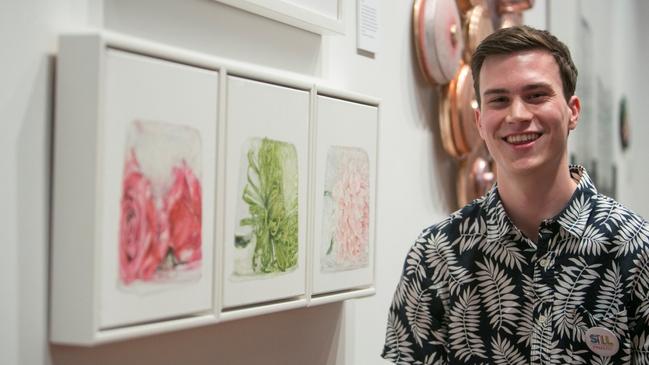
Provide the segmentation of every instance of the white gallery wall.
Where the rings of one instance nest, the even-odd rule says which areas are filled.
[[[595,80],[591,93],[594,100],[584,100],[581,105],[591,108],[592,118],[583,118],[571,138],[571,150],[617,166],[617,199],[625,205],[645,217],[649,217],[649,191],[646,187],[649,176],[647,165],[647,154],[649,150],[644,140],[649,134],[649,126],[644,120],[644,107],[649,99],[649,91],[646,86],[649,81],[649,69],[645,66],[649,56],[649,42],[646,37],[649,27],[645,19],[649,12],[649,2],[638,0],[625,0],[612,2],[604,0],[577,0],[567,1],[551,0],[549,4],[549,29],[569,45],[580,71],[578,82],[583,84],[588,76]],[[626,96],[631,135],[630,147],[625,151],[621,149],[618,133],[619,100]],[[584,37],[580,24],[582,18],[586,20],[591,37]],[[579,40],[588,40],[590,51],[584,53]],[[600,117],[606,118],[607,113],[614,119],[608,126],[602,124]]]
[[[16,2],[0,1],[0,39],[2,46],[0,96],[0,157],[2,172],[0,192],[0,364],[128,364],[148,365],[179,364],[278,364],[287,365],[318,364],[380,364],[379,356],[383,342],[387,311],[407,250],[421,230],[447,215],[453,208],[455,163],[446,156],[440,144],[435,105],[436,91],[425,84],[414,57],[411,17],[412,1],[380,0],[380,41],[376,56],[356,52],[355,14],[356,1],[344,0],[346,18],[345,35],[320,36],[238,10],[210,0],[38,0]],[[306,309],[295,310],[89,348],[49,345],[47,337],[47,321],[51,140],[55,72],[53,62],[59,33],[89,27],[99,27],[222,57],[323,79],[329,85],[381,98],[377,217],[376,296]],[[608,37],[620,58],[607,49],[611,70],[623,62],[622,71],[610,75],[615,94],[624,89],[629,98],[633,138],[630,150],[617,157],[621,162],[620,198],[641,213],[648,214],[649,193],[641,193],[641,183],[649,173],[641,161],[649,148],[642,145],[640,137],[647,134],[640,123],[640,104],[649,95],[641,86],[649,77],[640,67],[649,56],[648,49],[636,45],[649,26],[639,21],[642,14],[649,14],[649,7],[643,0],[625,0],[610,6],[606,0],[587,1],[602,14],[615,14],[613,19],[601,19],[612,32]],[[560,12],[556,4],[567,1],[536,1],[536,9],[528,15],[527,22],[542,28],[546,23],[546,13]],[[552,28],[561,17],[549,17]],[[625,39],[619,42],[610,39],[619,36]]]

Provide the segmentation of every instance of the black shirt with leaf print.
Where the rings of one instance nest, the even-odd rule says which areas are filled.
[[[567,205],[556,217],[541,222],[537,244],[525,237],[506,215],[496,185],[482,198],[472,202],[440,223],[425,229],[410,250],[390,309],[383,357],[397,364],[649,364],[649,226],[646,221],[612,199],[598,193],[584,169],[573,165],[570,173],[580,183]],[[619,351],[608,358],[591,351],[584,340],[584,333],[592,327],[602,327],[613,332],[619,343]]]

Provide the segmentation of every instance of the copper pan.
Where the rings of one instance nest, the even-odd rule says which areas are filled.
[[[477,106],[473,85],[473,77],[469,65],[466,64],[461,67],[456,76],[449,85],[450,130],[450,134],[452,138],[456,153],[456,157],[460,158],[464,157],[477,148],[482,142],[476,124],[474,111]]]
[[[434,85],[445,85],[451,80],[459,67],[464,47],[464,42],[460,17],[455,0],[415,0],[413,8],[413,23],[416,53],[420,67],[428,82]]]
[[[460,207],[465,205],[471,201],[486,194],[495,182],[496,180],[495,166],[486,152],[486,148],[479,147],[468,156],[468,158],[462,161],[458,175],[457,190],[457,200]]]
[[[464,60],[468,63],[480,42],[490,34],[493,33],[494,29],[491,17],[487,8],[481,5],[476,5],[466,13],[464,23],[464,28],[466,39],[466,44],[463,56]]]
[[[453,157],[458,158],[462,155],[458,152],[453,134],[453,128],[451,118],[451,104],[450,100],[449,87],[445,86],[440,89],[438,102],[439,114],[440,131],[442,146],[447,153]]]
[[[456,0],[457,5],[458,9],[461,14],[465,14],[467,12],[474,6],[478,5],[482,5],[483,1],[481,0]]]
[[[501,15],[500,19],[501,23],[500,24],[500,28],[506,28],[523,24],[523,14],[518,12],[513,12],[511,13],[505,13]]]
[[[532,8],[534,4],[534,0],[498,0],[498,14],[513,13],[517,12],[519,13],[528,9]]]

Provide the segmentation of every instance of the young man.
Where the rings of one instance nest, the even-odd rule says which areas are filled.
[[[409,251],[390,311],[383,357],[398,364],[649,364],[649,229],[646,221],[611,199],[598,194],[585,170],[568,164],[567,139],[579,120],[580,100],[574,95],[577,73],[567,47],[548,32],[522,26],[500,30],[487,37],[476,50],[471,63],[479,106],[476,112],[477,127],[497,165],[497,183],[484,197],[473,202],[423,232]]]

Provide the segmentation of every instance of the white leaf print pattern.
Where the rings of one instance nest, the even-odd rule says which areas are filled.
[[[425,268],[424,251],[424,247],[426,240],[420,237],[413,246],[407,256],[406,261],[407,265],[405,271],[406,276],[410,278],[414,274],[418,280],[422,280],[426,275]]]
[[[646,298],[649,291],[649,251],[644,250],[639,253],[636,259],[633,260],[633,267],[628,271],[632,274],[629,277],[630,281],[629,286],[635,298],[642,300]]]
[[[588,265],[583,257],[569,259],[570,264],[562,267],[562,271],[557,280],[553,316],[559,336],[579,340],[580,332],[576,326],[577,324],[575,313],[578,306],[584,303],[586,299],[586,291],[599,276],[597,270],[602,264]]]
[[[494,339],[493,337],[491,345],[493,353],[493,360],[496,365],[525,365],[525,358],[515,346],[511,344],[507,338],[501,338],[499,333]]]
[[[483,240],[478,248],[488,256],[500,262],[510,269],[522,270],[522,266],[525,260],[525,259],[520,249],[514,240],[506,239],[501,239],[503,240],[489,241]]]
[[[597,195],[592,199],[596,199],[594,218],[594,222],[601,227],[606,229],[608,232],[612,232],[613,228],[620,226],[622,222],[628,218],[628,213],[621,205],[614,200],[610,198],[598,195]]]
[[[633,361],[632,364],[637,365],[649,365],[649,337],[645,331],[640,332],[632,337],[632,357]]]
[[[415,341],[418,345],[422,346],[423,341],[427,340],[429,334],[431,330],[432,318],[430,310],[430,305],[433,298],[429,288],[422,289],[419,281],[413,281],[407,291],[405,307],[406,315],[410,329]]]
[[[494,330],[499,331],[501,330],[509,334],[513,334],[512,328],[516,328],[516,323],[519,319],[520,313],[517,302],[519,298],[513,291],[515,287],[512,283],[512,278],[491,261],[487,260],[484,264],[479,262],[475,263],[481,270],[477,272],[478,285],[483,300],[483,304],[486,308],[490,324]]]
[[[448,238],[445,233],[437,232],[429,237],[426,249],[426,261],[428,266],[433,272],[428,274],[431,276],[431,280],[436,283],[448,283],[449,290],[451,295],[455,295],[459,291],[461,286],[469,283],[473,281],[469,271],[464,267],[460,265],[454,252],[453,247],[449,242]]]
[[[428,355],[426,356],[424,360],[423,365],[445,365],[448,363],[442,357],[442,356],[437,353],[432,353],[434,354]]]
[[[645,244],[649,241],[649,230],[647,226],[647,222],[634,216],[627,219],[621,224],[618,233],[613,242],[615,246],[610,252],[617,252],[616,257],[619,257],[630,253],[634,253]]]
[[[538,301],[542,303],[548,302],[552,302],[554,299],[554,291],[550,285],[545,281],[543,279],[542,274],[540,270],[534,270],[534,279],[533,284],[534,294]]]
[[[603,277],[597,297],[595,308],[595,319],[597,320],[598,326],[608,328],[623,337],[628,330],[626,315],[626,311],[620,313],[619,309],[623,304],[623,295],[624,297],[622,278],[619,268],[614,262],[611,267],[607,269]]]
[[[600,232],[597,226],[589,225],[585,230],[583,236],[574,236],[562,229],[558,240],[561,242],[555,246],[559,248],[559,253],[568,253],[574,255],[600,255],[604,253],[608,253],[607,244],[607,238],[604,233]]]
[[[466,361],[473,358],[486,358],[485,350],[485,346],[479,332],[480,322],[480,300],[476,286],[472,288],[468,288],[460,295],[458,303],[452,308],[449,314],[449,336],[450,348],[455,351],[457,358],[462,361]]]
[[[468,218],[459,225],[459,235],[453,243],[453,245],[459,245],[459,252],[461,254],[473,248],[478,243],[482,241],[486,235],[486,224],[482,216],[479,216],[474,219]]]
[[[487,205],[489,206],[487,218],[487,240],[492,241],[496,241],[509,232],[510,228],[510,221],[504,209],[499,203],[495,201],[497,194],[496,192],[488,195]]]
[[[648,298],[649,292],[649,253],[646,249],[639,252],[636,259],[633,260],[633,267],[628,271],[630,272],[629,281],[627,287],[631,292],[633,296],[641,302],[637,310],[636,317],[640,317],[644,322],[649,324],[649,302]]]
[[[567,231],[577,236],[581,236],[584,232],[586,224],[591,213],[592,208],[589,197],[582,193],[580,197],[574,199],[566,211],[559,219],[560,222]]]
[[[526,346],[530,346],[533,332],[533,316],[535,305],[534,303],[542,304],[534,298],[531,278],[527,275],[523,274],[523,284],[524,298],[523,296],[524,303],[521,312],[521,316],[517,328],[518,344],[524,343]]]
[[[388,317],[388,325],[386,335],[386,347],[388,350],[384,355],[387,360],[389,360],[398,365],[410,365],[414,360],[412,356],[414,351],[411,346],[411,342],[408,341],[408,333],[405,326],[401,322],[398,317],[391,313]]]
[[[582,355],[588,355],[590,350],[582,349],[574,352],[572,348],[568,348],[565,353],[562,357],[564,363],[574,365],[589,365]]]
[[[550,317],[551,312],[548,310],[542,313],[542,315],[547,320],[543,321],[534,321],[534,336],[536,340],[532,341],[531,356],[531,363],[543,365],[557,365],[562,364],[561,348],[558,346],[559,341],[553,339],[553,334]]]
[[[397,286],[393,300],[393,304],[399,307],[403,306],[406,295],[406,290],[413,277],[417,280],[423,280],[426,276],[424,259],[423,255],[424,249],[424,245],[428,242],[424,237],[425,233],[424,231],[418,238],[415,243],[411,248],[407,256],[403,274]]]

